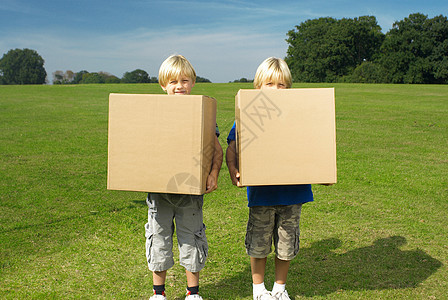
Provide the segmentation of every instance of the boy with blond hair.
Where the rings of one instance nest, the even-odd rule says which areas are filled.
[[[179,249],[179,262],[186,269],[187,291],[186,299],[203,299],[199,294],[199,272],[204,267],[208,252],[208,247],[203,220],[202,208],[203,204],[203,195],[192,195],[157,193],[149,193],[147,199],[149,209],[148,216],[148,222],[145,226],[146,246],[146,255],[149,269],[153,272],[153,288],[154,294],[150,300],[166,299],[165,292],[166,271],[174,265],[172,248],[173,243],[174,219],[176,224],[176,230]],[[196,74],[190,62],[184,57],[180,55],[172,55],[163,62],[159,70],[159,83],[164,91],[169,95],[189,95],[195,84]],[[206,194],[214,191],[217,187],[217,181],[223,158],[223,152],[218,140],[219,131],[216,125],[215,147],[211,170],[207,178]]]
[[[247,187],[249,214],[245,242],[247,252],[250,258],[253,286],[253,300],[281,299],[285,300],[290,299],[285,287],[290,262],[297,254],[299,250],[299,226],[302,204],[314,200],[310,184],[303,185],[253,186]],[[290,88],[292,84],[291,74],[285,60],[278,58],[270,57],[261,63],[256,72],[254,80],[254,89],[283,89]],[[235,137],[235,122],[227,138],[228,146],[226,153],[226,161],[233,184],[240,187]],[[275,281],[271,293],[265,288],[264,279],[267,257],[270,252],[272,243],[274,243],[275,253]]]

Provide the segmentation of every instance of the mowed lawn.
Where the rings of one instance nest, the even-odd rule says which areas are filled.
[[[294,84],[295,88],[335,87],[336,101],[338,183],[333,186],[314,186],[315,202],[304,205],[301,223],[301,252],[291,264],[287,287],[289,294],[298,299],[447,299],[448,275],[448,86],[437,85]],[[163,93],[157,84],[119,85],[33,86],[0,86],[0,299],[148,299],[152,292],[152,277],[146,266],[144,228],[147,219],[146,194],[137,192],[108,191],[106,187],[107,153],[108,94],[112,92],[129,93]],[[244,249],[244,240],[248,210],[244,190],[232,186],[224,163],[220,174],[218,191],[205,196],[204,216],[209,244],[209,258],[201,276],[201,293],[205,299],[253,299],[249,261]],[[250,84],[197,84],[192,92],[215,97],[218,101],[218,120],[223,148],[234,119],[234,96],[240,88],[252,88]],[[183,299],[186,285],[183,269],[178,264],[168,272],[167,291],[168,299]],[[270,290],[273,282],[273,254],[269,257],[266,284]]]

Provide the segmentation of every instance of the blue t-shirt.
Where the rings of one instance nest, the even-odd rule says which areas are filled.
[[[215,133],[218,138],[220,135],[220,131],[219,130],[217,122],[216,124]]]
[[[282,185],[260,186],[247,186],[248,207],[257,206],[290,205],[309,202],[313,201],[313,195],[310,183],[303,185]],[[234,123],[227,138],[228,145],[231,141],[236,140],[235,122]]]

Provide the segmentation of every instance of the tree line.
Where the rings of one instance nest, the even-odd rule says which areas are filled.
[[[290,67],[294,82],[346,82],[379,83],[443,84],[448,83],[448,22],[447,17],[442,15],[431,18],[420,13],[415,13],[400,21],[395,22],[392,28],[384,35],[374,16],[363,16],[356,18],[344,18],[338,20],[330,17],[307,20],[288,32],[287,44],[289,44],[285,60]]]
[[[141,69],[137,69],[130,72],[125,72],[121,79],[116,76],[111,74],[107,72],[89,72],[85,70],[80,71],[75,73],[70,70],[64,72],[59,70],[53,73],[53,84],[81,84],[100,83],[98,84],[107,83],[157,83],[158,79],[155,77],[150,77],[148,73]]]
[[[44,65],[44,60],[35,50],[27,49],[13,49],[4,54],[0,61],[0,84],[45,84],[47,81],[47,74]],[[60,70],[53,72],[53,84],[88,84],[95,83],[99,84],[106,83],[158,83],[157,77],[150,77],[148,73],[140,68],[129,72],[125,72],[122,78],[120,78],[107,72],[89,72],[85,70],[74,72],[70,70],[64,71]],[[197,76],[196,82],[211,82],[209,79]]]
[[[125,72],[121,79],[116,76],[106,72],[93,72],[91,73],[85,70],[75,73],[70,70],[64,72],[59,70],[53,73],[53,84],[75,84],[104,83],[108,84],[109,83],[158,83],[158,77],[150,77],[148,73],[141,69],[137,69],[129,72]],[[211,81],[203,77],[197,76],[196,82],[211,82]]]
[[[286,40],[288,47],[285,59],[290,68],[294,82],[342,82],[444,84],[448,84],[448,21],[446,16],[441,15],[430,18],[420,13],[415,13],[394,24],[385,35],[374,16],[361,16],[357,18],[349,18],[337,19],[329,17],[307,20],[288,32]],[[8,51],[0,60],[0,84],[45,84],[47,75],[43,66],[44,60],[35,50],[25,49],[17,49]],[[150,77],[146,71],[139,69],[125,73],[121,79],[107,72],[89,72],[84,70],[79,72],[65,71],[57,71],[53,73],[53,84],[123,83],[146,83],[157,82],[157,77]],[[198,75],[197,82],[209,82],[211,81]],[[233,82],[251,82],[246,77]]]

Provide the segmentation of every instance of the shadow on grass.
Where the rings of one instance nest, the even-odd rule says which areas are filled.
[[[132,200],[133,203],[140,206],[147,206],[146,200]]]
[[[146,200],[131,200],[135,204],[130,204],[126,206],[118,207],[113,206],[107,209],[97,210],[92,210],[79,215],[78,214],[70,216],[64,217],[55,216],[41,222],[37,221],[31,224],[32,218],[29,224],[20,225],[14,226],[10,228],[0,228],[0,233],[8,233],[22,230],[35,229],[41,228],[62,223],[69,222],[80,219],[83,219],[91,217],[95,215],[108,215],[112,212],[120,212],[129,209],[133,209],[139,206],[147,206]]]
[[[341,254],[332,251],[340,247],[341,243],[340,239],[326,239],[312,244],[310,248],[301,249],[298,256],[291,262],[287,287],[289,294],[293,296],[324,296],[337,291],[344,290],[358,291],[363,290],[378,290],[412,288],[416,287],[439,269],[443,265],[440,261],[430,256],[421,250],[400,250],[400,247],[406,244],[406,239],[400,235],[376,240],[371,246],[360,248]],[[238,273],[233,277],[213,285],[201,287],[207,294],[214,295],[216,291],[229,286],[238,287],[224,292],[232,298],[251,297],[250,267],[248,263],[244,270]],[[268,263],[265,283],[269,289],[272,285],[273,263]],[[269,260],[274,260],[270,255]]]

